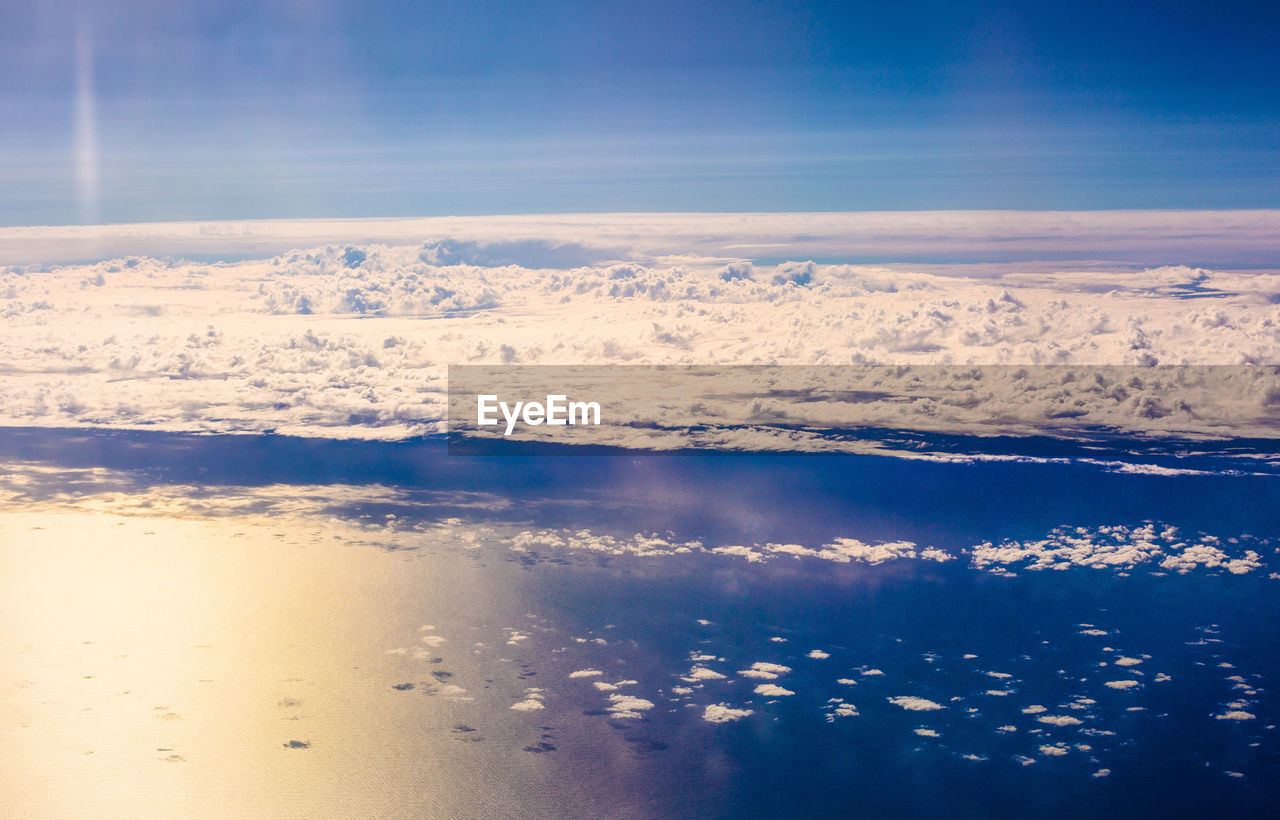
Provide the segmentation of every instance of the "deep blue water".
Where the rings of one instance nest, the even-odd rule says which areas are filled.
[[[574,726],[541,753],[557,779],[589,771],[593,779],[577,785],[628,816],[1269,816],[1280,796],[1280,704],[1271,690],[1280,659],[1279,581],[1280,477],[1217,473],[1169,476],[1122,474],[1079,461],[944,463],[869,456],[567,455],[450,457],[439,439],[396,443],[338,442],[267,436],[187,436],[161,433],[7,430],[0,434],[0,459],[67,469],[106,467],[112,478],[47,477],[22,489],[28,501],[103,489],[106,481],[129,493],[177,484],[214,497],[227,486],[380,485],[400,491],[388,500],[334,501],[326,513],[358,520],[441,521],[599,532],[623,537],[640,531],[714,545],[777,542],[814,546],[844,536],[871,543],[905,540],[956,554],[950,562],[891,561],[875,566],[782,556],[762,563],[703,553],[643,557],[537,548],[520,552],[494,547],[471,555],[535,609],[541,627],[511,651],[524,672],[551,694],[537,721]],[[1247,547],[1259,552],[1262,565],[1243,575],[1202,567],[1180,576],[1149,564],[1128,569],[1077,567],[999,575],[973,567],[965,550],[983,542],[1044,538],[1054,527],[1140,526],[1144,521],[1219,537],[1233,556]],[[611,717],[606,696],[568,675],[584,668],[601,670],[600,681],[635,680],[618,690],[656,704],[639,717]],[[627,753],[623,763],[589,760],[573,739],[586,732],[614,738]],[[703,721],[704,707],[721,703],[753,712],[732,723]],[[738,674],[759,661],[791,669],[771,682]],[[927,698],[940,709],[908,712],[889,698]],[[752,693],[761,682],[782,685],[793,694],[774,697]],[[858,715],[830,719],[834,697],[854,706]],[[726,678],[683,681],[699,664]],[[510,721],[521,717],[505,709],[475,720]],[[1058,726],[1039,721],[1045,715],[1079,721]],[[1139,681],[1129,690],[1105,685],[1122,679]]]

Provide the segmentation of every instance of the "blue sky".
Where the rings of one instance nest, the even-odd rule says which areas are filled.
[[[190,8],[167,2],[0,2],[0,225],[231,218],[659,210],[837,210],[963,208],[1219,208],[1280,207],[1280,6],[1263,3],[958,3],[611,2],[234,2]]]

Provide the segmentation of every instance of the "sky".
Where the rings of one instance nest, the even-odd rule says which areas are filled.
[[[655,2],[243,2],[200,4],[0,0],[0,225],[225,219],[631,211],[778,211],[968,209],[1262,208],[1280,205],[1280,6],[1265,3],[1001,2]]]

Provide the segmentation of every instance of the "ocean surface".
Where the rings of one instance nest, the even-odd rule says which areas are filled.
[[[947,461],[860,455],[450,455],[443,441],[345,442],[303,438],[17,429],[0,431],[0,716],[0,806],[6,816],[788,816],[1269,816],[1280,797],[1280,710],[1272,680],[1280,666],[1280,486],[1265,442],[1200,457],[1160,454],[1162,473],[1116,469],[1145,444],[1099,457],[1071,453]]]

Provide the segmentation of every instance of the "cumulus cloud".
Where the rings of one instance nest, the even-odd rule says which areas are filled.
[[[785,434],[744,435],[742,446],[805,440],[804,425],[820,429],[855,413],[867,424],[946,432],[982,424],[1037,425],[1051,418],[1065,430],[1112,426],[1143,431],[1208,433],[1272,427],[1277,381],[1228,374],[1118,377],[1081,370],[1072,384],[1036,371],[1035,365],[1269,364],[1280,361],[1280,275],[1184,267],[1079,269],[988,265],[939,271],[928,266],[819,264],[806,260],[865,254],[852,235],[876,245],[886,236],[867,226],[894,225],[908,254],[913,236],[941,248],[932,226],[950,224],[965,248],[977,247],[975,235],[1036,224],[1019,242],[1054,244],[1091,217],[1036,214],[1002,215],[998,223],[970,214],[939,215],[928,231],[915,215],[843,214],[689,218],[614,216],[389,223],[263,223],[135,226],[95,229],[93,242],[119,250],[119,258],[80,264],[56,263],[80,234],[73,229],[1,229],[0,308],[7,329],[0,350],[7,388],[0,402],[0,424],[123,427],[189,431],[286,432],[326,437],[404,438],[442,430],[446,363],[595,364],[1018,365],[965,381],[945,372],[882,382],[848,401],[833,393],[769,397],[741,419],[765,428],[782,418],[792,426]],[[1115,242],[1144,242],[1184,216],[1165,213],[1094,221]],[[778,265],[753,264],[733,249],[758,233],[783,237]],[[838,542],[827,546],[835,560],[881,562],[896,555]],[[1275,215],[1234,215],[1230,224],[1256,238]],[[227,260],[213,264],[174,258],[182,247]],[[818,253],[814,225],[838,225]],[[1011,249],[1010,237],[986,235],[991,248]],[[1185,559],[1198,566],[1215,556],[1190,553]],[[945,552],[920,552],[925,560],[946,560]],[[1122,238],[1121,223],[1142,234]]]
[[[790,672],[791,668],[784,665],[768,662],[757,662],[752,664],[750,668],[743,670],[739,670],[738,674],[750,678],[769,680],[773,680]]]
[[[1037,718],[1038,722],[1061,727],[1079,725],[1083,722],[1075,717],[1069,716],[1042,715]]]
[[[786,696],[795,695],[794,691],[785,688],[776,684],[768,683],[757,685],[753,691],[757,694],[768,697]]]
[[[610,694],[609,699],[610,703],[605,709],[612,718],[637,719],[643,717],[644,712],[654,708],[655,704],[649,700],[631,695],[619,694]]]
[[[859,713],[854,705],[845,701],[841,698],[830,698],[827,703],[825,709],[827,722],[833,722],[840,718],[856,717]]]
[[[681,679],[687,682],[699,682],[725,679],[725,675],[714,670],[701,666],[695,666]]]
[[[1148,522],[1136,526],[1119,524],[1093,528],[1079,527],[1057,527],[1043,538],[1023,541],[1007,540],[1000,543],[984,542],[970,549],[971,563],[975,568],[999,571],[1022,569],[1034,571],[1069,569],[1076,566],[1097,569],[1129,570],[1144,565],[1185,573],[1195,569],[1224,569],[1233,574],[1244,574],[1262,567],[1260,553],[1241,544],[1230,545],[1236,554],[1228,555],[1220,538],[1209,535],[1187,537],[1177,529]],[[1105,636],[1108,632],[1092,627],[1081,628],[1080,635]]]
[[[753,714],[753,710],[736,708],[723,703],[705,706],[702,719],[710,723],[724,723],[736,721]]]
[[[515,703],[510,707],[512,710],[524,712],[536,711],[544,709],[544,696],[540,688],[527,688],[524,699]]]
[[[1231,720],[1235,721],[1252,720],[1256,718],[1255,714],[1241,710],[1230,710],[1223,713],[1215,715],[1215,719],[1222,720]]]
[[[946,707],[931,700],[913,696],[897,696],[886,698],[889,702],[906,710],[913,711],[928,711],[945,709]]]

